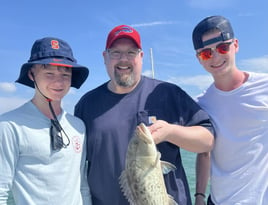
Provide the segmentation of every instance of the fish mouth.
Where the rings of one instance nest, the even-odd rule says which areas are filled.
[[[137,130],[139,134],[138,135],[140,139],[144,141],[144,142],[148,144],[152,144],[154,142],[151,134],[149,130],[145,125],[146,124],[142,123],[137,126]]]

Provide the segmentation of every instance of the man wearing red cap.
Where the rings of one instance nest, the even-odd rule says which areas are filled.
[[[78,88],[83,84],[87,77],[89,72],[87,68],[76,63],[71,47],[64,41],[58,38],[46,37],[35,41],[32,47],[31,54],[29,61],[22,65],[20,74],[17,82],[35,89],[35,93],[32,99],[23,105],[15,109],[0,116],[0,204],[7,204],[8,194],[11,190],[16,205],[90,205],[91,203],[89,188],[85,178],[86,163],[85,136],[85,127],[82,121],[78,118],[65,112],[61,107],[61,100],[66,95],[70,88],[70,86]]]
[[[212,149],[213,139],[213,129],[208,116],[184,91],[175,85],[146,77],[141,75],[142,71],[142,62],[143,54],[140,37],[139,33],[132,27],[125,25],[120,25],[111,30],[108,36],[105,50],[103,53],[104,60],[110,80],[84,95],[75,107],[75,115],[81,118],[86,123],[88,141],[87,146],[89,167],[88,174],[88,180],[91,190],[93,205],[124,205],[128,203],[121,190],[120,191],[119,177],[125,165],[125,157],[129,142],[137,125],[143,122],[148,126],[155,122],[151,129],[161,155],[161,160],[167,161],[175,165],[177,169],[164,176],[167,190],[170,195],[172,195],[176,202],[181,205],[191,205],[191,199],[187,180],[181,160],[180,147],[195,152],[204,152]]]

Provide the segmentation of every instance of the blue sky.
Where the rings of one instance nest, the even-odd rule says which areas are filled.
[[[81,96],[89,90],[94,88],[108,80],[102,56],[108,32],[114,27],[121,24],[131,25],[139,31],[142,39],[142,46],[145,53],[143,64],[143,71],[145,75],[151,75],[151,66],[150,49],[152,49],[154,66],[155,78],[175,83],[180,86],[193,97],[200,93],[212,82],[212,78],[203,69],[195,57],[191,39],[192,30],[197,23],[206,16],[215,15],[222,15],[230,19],[234,29],[235,35],[239,40],[240,48],[236,61],[239,68],[250,71],[263,72],[268,72],[268,0],[260,0],[256,2],[241,0],[149,0],[123,1],[119,0],[109,1],[78,0],[74,1],[66,0],[23,0],[13,1],[1,1],[0,14],[0,24],[1,28],[0,37],[0,66],[2,73],[0,77],[0,114],[14,108],[31,99],[34,93],[32,89],[14,82],[18,77],[21,65],[29,59],[31,46],[35,40],[47,36],[59,37],[67,41],[71,46],[78,63],[87,66],[90,70],[90,74],[87,80],[79,90],[72,88],[63,101],[63,107],[69,112],[73,113],[73,107]]]

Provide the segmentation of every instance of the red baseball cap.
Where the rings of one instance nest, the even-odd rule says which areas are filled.
[[[141,49],[141,42],[139,33],[133,28],[127,25],[120,25],[118,26],[117,26],[111,30],[107,38],[106,45],[106,49],[109,49],[116,40],[122,38],[128,38],[134,41],[139,49]]]

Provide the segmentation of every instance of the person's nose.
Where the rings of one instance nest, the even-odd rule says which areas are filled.
[[[120,60],[128,60],[127,52],[122,52],[120,58]]]

